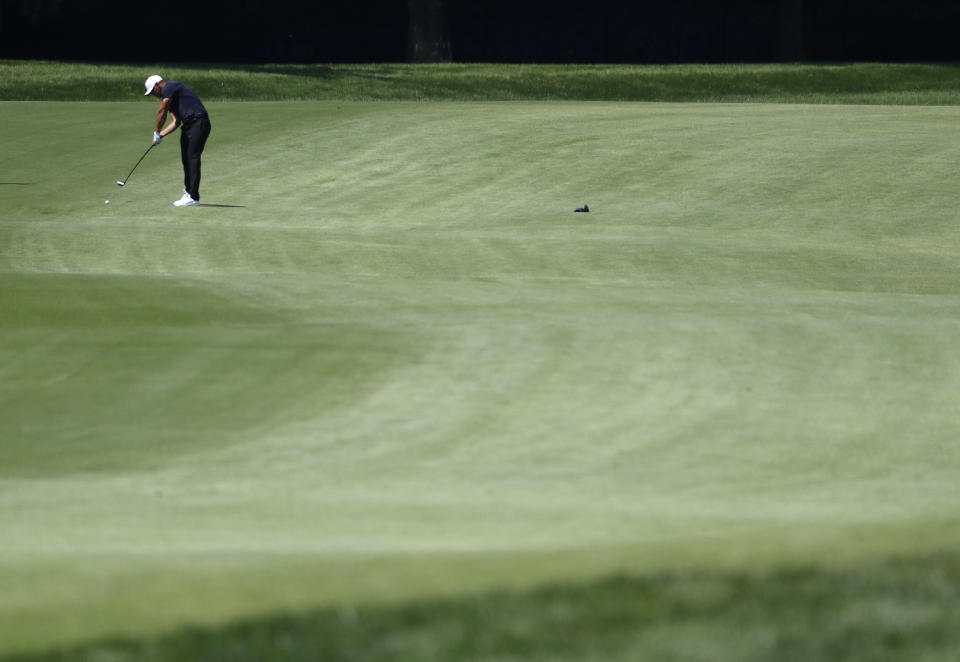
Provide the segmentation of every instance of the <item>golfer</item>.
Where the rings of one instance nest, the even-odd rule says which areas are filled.
[[[211,124],[206,109],[196,94],[182,83],[174,81],[164,81],[160,75],[152,75],[145,80],[146,95],[154,95],[162,100],[157,116],[152,145],[158,145],[164,137],[181,127],[180,145],[184,176],[184,195],[172,204],[176,207],[198,206],[200,198],[199,187],[201,176],[201,155],[211,130]],[[171,118],[170,123],[164,128],[168,113]]]

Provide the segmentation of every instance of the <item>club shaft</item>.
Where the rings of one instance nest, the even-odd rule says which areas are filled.
[[[139,165],[144,159],[150,151],[155,145],[152,143],[140,158],[127,176],[123,181],[124,185],[129,178]]]

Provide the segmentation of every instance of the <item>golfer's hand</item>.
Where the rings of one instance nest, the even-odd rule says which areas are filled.
[[[160,133],[156,132],[154,132],[153,137],[153,145],[159,145],[163,138]]]

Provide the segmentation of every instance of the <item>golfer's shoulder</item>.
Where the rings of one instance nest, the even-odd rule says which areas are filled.
[[[176,95],[182,91],[185,87],[183,83],[176,81],[167,81],[165,86],[163,87],[162,92],[162,97],[171,97]]]

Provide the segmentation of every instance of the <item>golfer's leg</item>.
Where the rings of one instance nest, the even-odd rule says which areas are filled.
[[[194,200],[200,200],[199,188],[201,176],[201,157],[210,129],[210,124],[201,120],[191,124],[188,136],[188,144],[186,165],[188,173],[188,183],[187,190]]]
[[[180,135],[181,158],[184,174],[184,190],[189,193],[191,189],[190,184],[189,159],[189,138],[188,131],[182,128]]]

